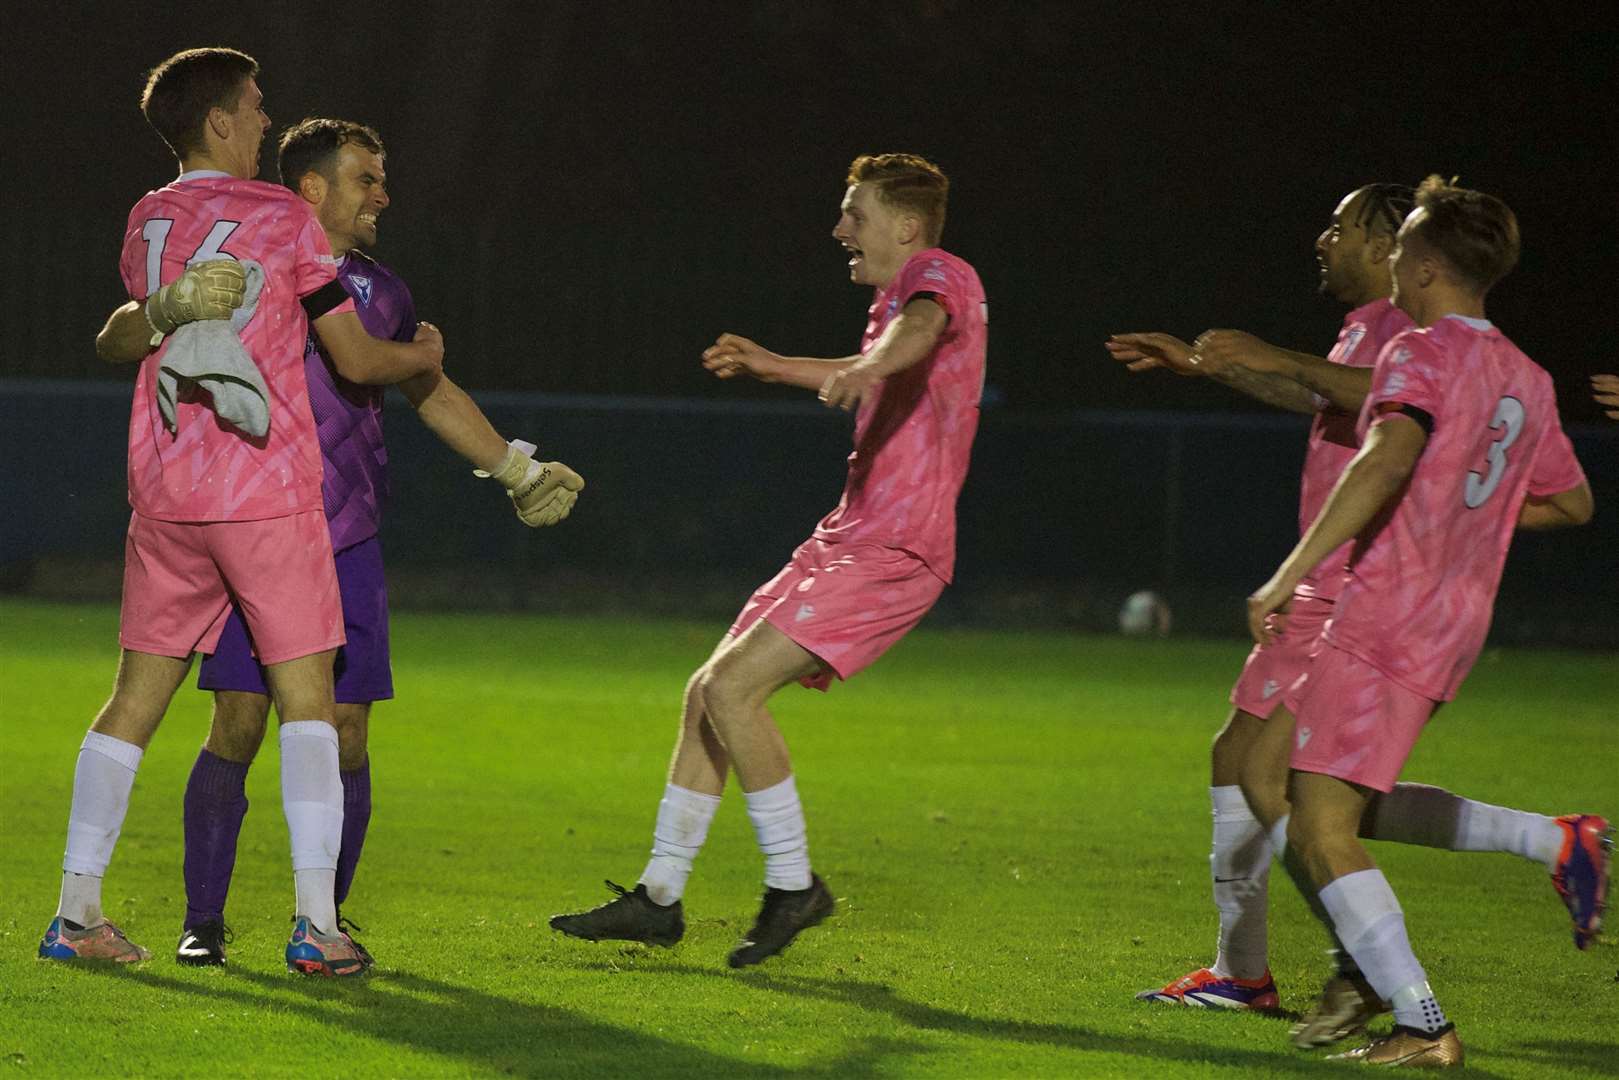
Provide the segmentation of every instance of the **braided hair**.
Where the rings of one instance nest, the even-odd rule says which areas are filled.
[[[1356,223],[1367,230],[1368,234],[1385,233],[1393,237],[1415,205],[1415,192],[1411,186],[1391,183],[1373,183],[1362,188],[1362,196],[1356,217]]]

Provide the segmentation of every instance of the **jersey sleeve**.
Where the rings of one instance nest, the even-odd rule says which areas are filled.
[[[919,296],[926,296],[938,303],[952,322],[957,321],[962,313],[966,292],[960,272],[944,258],[915,258],[904,268],[893,292],[900,308]]]
[[[1441,422],[1444,410],[1446,382],[1438,350],[1424,338],[1415,333],[1399,334],[1387,343],[1378,357],[1373,369],[1372,386],[1366,405],[1373,423],[1388,405],[1406,405],[1425,413],[1437,423]]]
[[[296,292],[301,298],[310,294],[336,278],[336,261],[331,252],[328,239],[311,211],[300,204],[304,219],[294,243],[295,257],[293,275]]]
[[[1576,488],[1587,480],[1574,451],[1570,440],[1562,428],[1555,404],[1548,404],[1550,427],[1539,443],[1533,463],[1527,491],[1531,497],[1543,498]]]

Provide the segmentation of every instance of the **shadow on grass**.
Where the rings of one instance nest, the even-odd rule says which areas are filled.
[[[99,967],[79,970],[175,994],[292,1014],[307,1022],[517,1077],[627,1076],[872,1077],[889,1074],[906,1059],[943,1052],[943,1048],[906,1037],[907,1032],[937,1032],[969,1038],[1142,1058],[1143,1075],[1150,1075],[1150,1062],[1239,1067],[1253,1073],[1319,1074],[1342,1065],[1291,1051],[1279,1037],[1276,1052],[1213,1046],[1206,1043],[1092,1029],[1080,1025],[987,1018],[906,999],[885,983],[751,972],[739,975],[716,969],[661,960],[628,966],[594,963],[576,965],[579,970],[614,970],[618,976],[702,978],[734,981],[766,993],[820,1000],[887,1017],[897,1026],[891,1034],[852,1040],[838,1051],[799,1067],[762,1065],[605,1023],[573,1008],[524,1002],[408,972],[384,971],[360,980],[318,980],[236,969],[223,970],[215,986],[137,968]],[[1570,1063],[1573,1057],[1598,1070],[1610,1060],[1612,1047],[1598,1043],[1568,1044],[1522,1043],[1518,1053],[1503,1054],[1545,1066]],[[1499,1077],[1470,1063],[1470,1077]]]
[[[861,1040],[819,1061],[799,1068],[762,1065],[605,1023],[571,1008],[518,1001],[435,979],[397,971],[380,972],[359,980],[310,979],[227,968],[214,986],[164,975],[150,969],[98,966],[79,969],[87,974],[125,980],[167,993],[289,1013],[303,1021],[461,1062],[466,1066],[518,1077],[610,1076],[775,1077],[873,1077],[896,1058],[931,1052],[928,1048],[891,1038]],[[414,1069],[396,1062],[391,1065],[401,1074],[434,1075],[443,1068],[421,1063]],[[301,1071],[305,1064],[288,1058],[288,1069]]]
[[[1575,1040],[1535,1041],[1513,1044],[1495,1052],[1501,1057],[1533,1063],[1539,1067],[1566,1069],[1575,1064],[1595,1075],[1619,1075],[1619,1039],[1605,1043]]]
[[[1291,1049],[1279,1029],[1276,1052],[1258,1051],[1088,1028],[1079,1025],[984,1018],[906,999],[885,983],[846,979],[813,978],[757,972],[732,974],[716,969],[656,959],[642,965],[616,967],[618,973],[733,979],[767,992],[825,1000],[874,1013],[882,1013],[909,1029],[1006,1042],[1044,1045],[1088,1052],[1122,1054],[1164,1062],[1238,1067],[1254,1072],[1315,1074],[1344,1068],[1343,1063],[1326,1061],[1326,1054],[1305,1054]],[[1468,1076],[1490,1078],[1500,1075],[1469,1064]],[[1159,1008],[1167,1024],[1173,1022],[1174,1009]],[[612,965],[592,963],[577,966],[606,970]],[[1150,1075],[1150,1066],[1143,1064],[1143,1075]]]

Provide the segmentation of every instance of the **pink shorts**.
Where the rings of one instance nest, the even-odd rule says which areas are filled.
[[[1286,704],[1296,719],[1294,746],[1289,765],[1295,770],[1323,774],[1385,792],[1392,790],[1410,753],[1436,707],[1437,703],[1400,685],[1368,663],[1323,641],[1306,672],[1286,694]]]
[[[186,658],[196,651],[213,652],[234,598],[238,601],[262,663],[270,665],[335,648],[344,643],[343,619],[327,521],[322,510],[260,520],[189,523],[162,521],[133,512],[127,536],[120,637],[123,648],[158,655]]]
[[[858,543],[832,543],[812,538],[800,545],[782,570],[753,594],[728,632],[736,637],[762,618],[819,659],[827,670],[800,680],[806,687],[827,690],[833,674],[844,680],[867,667],[919,623],[946,587],[921,559],[901,549]]]
[[[1295,595],[1291,601],[1282,633],[1273,643],[1255,646],[1247,658],[1243,670],[1230,695],[1230,701],[1237,708],[1256,717],[1267,718],[1284,701],[1284,694],[1305,671],[1322,632],[1334,609],[1333,601]]]

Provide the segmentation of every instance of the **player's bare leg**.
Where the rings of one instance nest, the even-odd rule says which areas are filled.
[[[712,661],[701,692],[709,720],[729,754],[742,787],[758,842],[766,857],[764,898],[756,922],[728,958],[732,968],[754,965],[784,949],[803,930],[815,925],[831,914],[834,904],[830,891],[809,866],[805,820],[784,738],[765,704],[776,689],[824,670],[821,661],[762,618]]]
[[[1137,992],[1137,1000],[1189,1006],[1236,1009],[1274,1009],[1278,1003],[1277,990],[1268,970],[1266,931],[1270,850],[1265,824],[1250,807],[1242,787],[1244,771],[1266,731],[1277,725],[1240,709],[1234,709],[1212,745],[1210,797],[1214,816],[1210,861],[1213,898],[1220,918],[1215,963],[1194,971],[1162,987]]]
[[[188,779],[184,797],[184,875],[187,903],[185,918],[176,949],[176,961],[187,966],[209,966],[225,964],[230,931],[224,921],[224,909],[233,872],[239,835],[249,804],[244,790],[246,775],[261,746],[271,701],[266,695],[240,691],[216,691],[209,731]]]
[[[127,813],[130,792],[142,755],[189,667],[190,660],[126,650],[122,652],[113,692],[90,727],[77,758],[59,907],[37,953],[45,959],[94,959],[134,962],[150,958],[148,951],[128,941],[102,914],[101,883]]]
[[[1464,1054],[1453,1025],[1447,1021],[1410,946],[1402,911],[1387,881],[1356,835],[1373,794],[1371,789],[1322,774],[1294,771],[1290,783],[1292,807],[1286,844],[1294,862],[1308,880],[1300,886],[1313,889],[1335,935],[1353,957],[1374,992],[1393,1007],[1396,1023],[1393,1033],[1342,1057],[1367,1063],[1438,1066],[1460,1065]]]
[[[726,636],[688,681],[683,696],[679,729],[663,796],[658,805],[651,856],[633,890],[608,881],[615,898],[589,911],[555,915],[548,922],[553,929],[584,940],[629,940],[671,947],[683,937],[685,927],[682,900],[684,889],[721,799],[730,759],[707,717],[702,690],[714,659],[731,647],[735,640]]]

